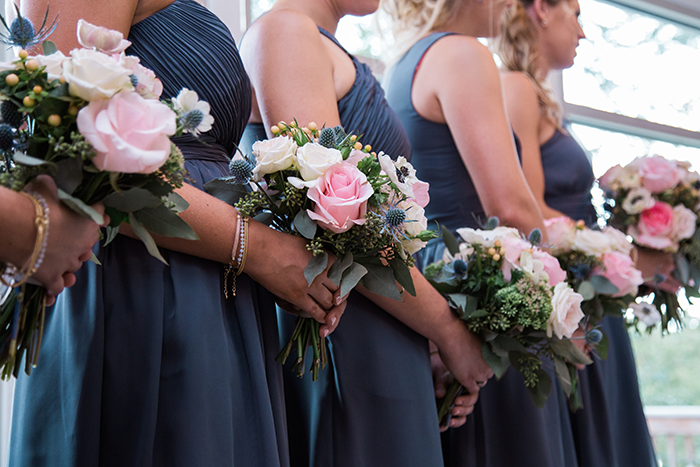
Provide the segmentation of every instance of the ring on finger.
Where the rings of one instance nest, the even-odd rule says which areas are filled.
[[[486,385],[487,381],[476,381],[476,385],[481,388],[482,388]]]

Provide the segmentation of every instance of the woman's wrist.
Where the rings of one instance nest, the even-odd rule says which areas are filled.
[[[34,221],[35,217],[35,212],[33,204],[30,199],[15,192],[10,192],[7,196],[7,201],[3,198],[4,205],[2,218],[6,220],[3,227],[3,232],[2,261],[13,265],[17,267],[21,267],[29,261],[33,251],[37,233]],[[7,235],[3,234],[7,230]]]

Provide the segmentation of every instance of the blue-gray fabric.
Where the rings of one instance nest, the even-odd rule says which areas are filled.
[[[313,383],[309,374],[300,380],[287,367],[284,373],[292,467],[341,467],[436,467],[442,465],[442,459],[427,340],[406,326],[357,292],[351,292],[346,310],[337,329],[329,338],[330,362],[317,381]],[[356,79],[351,89],[338,103],[341,124],[347,130],[361,135],[361,141],[394,157],[401,155],[410,158],[410,143],[398,119],[383,98],[383,91],[368,67],[351,56],[356,69]],[[245,151],[257,139],[265,139],[262,125],[248,125]],[[281,337],[286,341],[293,328],[293,317],[280,313]],[[331,34],[321,29],[321,33],[342,48]]]
[[[223,295],[223,265],[161,249],[169,267],[152,258],[141,243],[119,235],[110,246],[94,248],[102,266],[87,262],[79,272],[77,285],[60,295],[57,305],[48,313],[40,361],[30,377],[20,376],[15,395],[9,466],[235,466],[284,467],[289,465],[281,371],[273,362],[278,342],[273,298],[245,275],[237,277],[237,297],[226,300]],[[193,0],[176,0],[172,4],[131,27],[129,53],[139,56],[143,65],[154,70],[164,84],[163,97],[176,96],[183,86],[194,90],[211,105],[215,124],[200,143],[188,137],[178,141],[186,159],[186,167],[195,186],[228,173],[228,158],[240,138],[250,112],[251,88],[229,31],[219,19]]]
[[[449,430],[443,437],[444,465],[458,467],[572,467],[577,465],[565,397],[552,372],[553,386],[551,396],[542,410],[534,407],[520,374],[511,367],[500,381],[491,380],[481,391],[474,411],[462,428]],[[388,75],[386,85],[388,100],[403,122],[411,139],[413,151],[412,163],[417,170],[419,177],[430,184],[431,202],[426,208],[426,214],[431,221],[435,221],[453,231],[460,227],[478,227],[477,219],[484,219],[485,215],[471,178],[456,147],[448,126],[428,121],[417,113],[411,101],[411,91],[415,72],[425,54],[434,43],[451,33],[434,33],[418,41],[395,65]],[[441,259],[444,248],[443,242],[431,242],[421,255],[422,266]]]

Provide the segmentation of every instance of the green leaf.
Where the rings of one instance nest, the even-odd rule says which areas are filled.
[[[345,297],[359,282],[367,273],[367,269],[362,265],[354,261],[349,268],[347,268],[343,274],[340,285],[340,296]]]
[[[459,243],[457,239],[451,231],[447,227],[443,225],[441,228],[444,244],[452,256],[456,255],[459,251]]]
[[[103,204],[126,213],[134,212],[148,208],[155,208],[162,204],[161,198],[155,196],[147,190],[138,187],[123,191],[113,192],[103,199]]]
[[[410,269],[403,260],[397,257],[395,257],[388,261],[389,265],[392,267],[396,281],[410,294],[415,297],[416,295],[415,287],[412,278]]]
[[[367,274],[362,279],[362,284],[371,292],[399,301],[401,301],[401,295],[397,287],[393,271],[391,267],[382,265],[381,263],[369,261],[363,261],[362,264],[367,270]]]
[[[306,279],[309,286],[313,283],[314,279],[319,275],[326,269],[328,262],[328,254],[324,251],[322,254],[312,257],[309,261],[304,271],[304,275]]]
[[[94,251],[89,259],[89,261],[90,261],[99,266],[103,265],[102,264],[98,259],[94,253]]]
[[[262,212],[253,217],[253,219],[265,225],[270,226],[272,223],[274,219],[274,215],[270,212]]]
[[[341,281],[342,276],[345,270],[350,267],[353,263],[353,255],[348,252],[340,257],[336,259],[329,269],[328,273],[328,277],[334,284],[339,285]]]
[[[49,164],[47,161],[29,156],[21,152],[15,152],[13,156],[12,156],[14,161],[19,164],[30,166],[37,166]]]
[[[51,41],[47,40],[43,40],[42,47],[43,55],[47,56],[56,53],[58,49],[57,48],[55,44]]]
[[[536,373],[538,377],[538,382],[536,386],[532,388],[528,388],[533,404],[538,408],[543,408],[551,392],[552,383],[550,378],[546,372],[540,369]]]
[[[593,275],[590,279],[592,285],[597,293],[607,295],[613,295],[619,292],[619,288],[610,282],[610,280],[605,277],[601,275]]]
[[[313,239],[316,233],[317,227],[317,223],[309,217],[307,210],[302,210],[298,212],[293,221],[295,229],[298,231],[301,236],[309,240]]]
[[[67,193],[72,194],[80,185],[83,179],[82,170],[82,160],[78,158],[67,158],[56,163],[56,168],[53,177],[58,187]]]
[[[499,380],[504,375],[510,365],[510,359],[507,357],[499,357],[492,349],[490,343],[484,341],[481,346],[482,352],[482,356],[493,372],[495,377]]]
[[[548,341],[550,347],[555,354],[574,364],[582,364],[587,365],[592,363],[591,359],[579,349],[575,345],[570,339],[559,339],[553,338]]]
[[[205,183],[204,187],[207,192],[218,199],[230,204],[234,204],[242,198],[248,195],[248,191],[244,185],[236,184],[228,182],[226,178],[218,178]]]
[[[467,320],[470,316],[470,313],[467,313],[467,295],[459,293],[453,294],[445,294],[451,307],[456,309],[461,319]]]
[[[582,295],[585,301],[593,299],[595,296],[595,289],[590,281],[584,281],[580,284],[577,292]]]
[[[512,337],[508,336],[504,334],[499,334],[493,341],[494,345],[498,345],[499,347],[509,352],[514,352],[527,353],[527,350],[522,344]]]
[[[189,207],[189,203],[182,196],[175,192],[173,192],[168,195],[168,200],[175,205],[174,209],[179,213],[183,212]]]
[[[145,209],[133,212],[135,218],[149,231],[155,234],[170,237],[174,237],[197,241],[198,237],[192,228],[178,215],[163,205],[159,205],[158,207]]]
[[[79,199],[72,196],[60,189],[58,189],[58,196],[61,201],[77,213],[92,220],[99,225],[104,224],[104,217],[93,208]]]
[[[165,264],[168,265],[167,261],[161,255],[155,242],[150,234],[138,220],[134,213],[129,213],[130,224],[134,232],[142,241],[151,255]]]
[[[568,365],[566,363],[564,360],[558,357],[554,357],[555,368],[557,376],[561,384],[563,390],[567,397],[570,397],[572,388],[572,383]]]

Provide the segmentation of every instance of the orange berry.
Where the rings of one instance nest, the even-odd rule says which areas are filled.
[[[60,125],[61,123],[61,119],[60,115],[54,114],[53,114],[48,117],[48,124],[55,127]]]
[[[36,103],[36,101],[30,97],[29,96],[25,96],[23,100],[23,105],[26,107],[31,107],[35,105]]]
[[[19,77],[16,74],[12,73],[8,75],[7,75],[5,79],[7,85],[12,86],[13,86],[17,85],[19,81]]]
[[[25,67],[28,71],[32,72],[38,70],[40,65],[38,61],[34,59],[30,59],[25,62]]]
[[[32,88],[34,89],[32,89],[35,94],[40,94],[42,91],[43,90],[41,86],[37,85]]]

